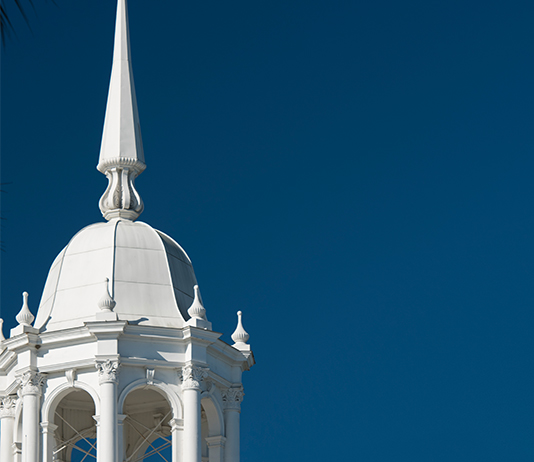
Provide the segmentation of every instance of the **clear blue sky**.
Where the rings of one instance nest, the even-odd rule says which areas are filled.
[[[533,174],[534,168],[534,4],[530,1],[337,1],[298,0],[173,2],[130,0],[132,56],[147,167],[136,183],[146,207],[141,219],[176,238],[192,258],[210,321],[228,342],[241,309],[258,364],[244,378],[246,395],[242,415],[242,460],[246,462],[342,460],[368,462],[532,461],[534,457],[534,264]],[[111,65],[115,0],[72,1],[56,0],[58,5],[36,0],[36,14],[29,12],[33,34],[17,19],[18,36],[7,44],[2,57],[2,181],[6,183],[2,197],[2,316],[12,328],[24,289],[30,293],[30,307],[35,313],[50,264],[69,239],[83,226],[102,220],[97,204],[107,182],[96,169]]]

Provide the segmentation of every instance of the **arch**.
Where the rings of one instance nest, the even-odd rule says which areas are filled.
[[[98,393],[89,385],[87,383],[75,380],[72,385],[67,382],[53,389],[50,394],[45,400],[42,407],[42,422],[49,422],[53,421],[53,416],[59,403],[60,403],[62,399],[75,389],[79,389],[88,393],[93,400],[95,407],[95,415],[100,415],[100,399]]]
[[[205,412],[208,423],[209,435],[207,436],[215,436],[224,435],[224,416],[219,404],[213,397],[211,394],[201,394],[201,405]]]
[[[149,388],[161,394],[169,403],[173,412],[173,418],[182,419],[183,417],[183,406],[180,398],[168,384],[157,380],[152,380],[150,384],[146,378],[139,379],[129,384],[120,394],[118,402],[118,409],[121,414],[125,411],[123,409],[125,400],[130,393],[140,388]]]

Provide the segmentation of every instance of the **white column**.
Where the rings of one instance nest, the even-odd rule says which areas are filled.
[[[101,407],[97,445],[98,449],[98,462],[118,462],[118,426],[117,403],[117,390],[119,362],[107,360],[105,361],[97,361],[96,366],[99,372],[99,376]]]
[[[15,414],[16,398],[8,396],[1,399],[0,404],[0,462],[13,462],[14,460],[13,452],[14,434],[14,426]]]
[[[222,436],[214,436],[212,437],[207,437],[206,440],[208,447],[209,462],[224,462],[224,451],[226,438]]]
[[[49,422],[42,422],[41,425],[43,437],[43,462],[53,462],[53,452],[55,445],[55,431],[58,427],[58,426]]]
[[[34,371],[29,371],[24,374],[20,380],[21,386],[21,393],[23,406],[22,413],[22,462],[35,462],[39,460],[39,445],[40,427],[39,423],[40,417],[40,400],[42,392],[42,387],[45,380],[44,376]]]
[[[118,417],[118,462],[123,462],[124,458],[124,421],[127,416],[128,415],[119,414]]]
[[[183,419],[172,419],[169,423],[171,427],[172,445],[172,462],[182,462],[183,458],[182,456],[183,450],[182,446],[183,436]]]
[[[183,393],[184,415],[183,448],[183,462],[201,462],[201,416],[200,393],[201,392],[200,383],[207,375],[207,369],[189,364],[182,369],[182,387]]]
[[[240,462],[240,406],[244,395],[242,387],[233,387],[228,389],[223,393],[224,413],[226,435],[225,452],[225,462]]]

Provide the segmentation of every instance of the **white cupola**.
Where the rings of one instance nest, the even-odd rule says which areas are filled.
[[[135,179],[146,168],[131,64],[127,7],[127,0],[118,0],[113,62],[98,169],[108,178],[108,187],[98,203],[105,221],[87,226],[75,235],[52,263],[35,317],[25,291],[17,325],[6,339],[0,330],[0,462],[139,462],[158,454],[169,462],[239,462],[239,415],[243,397],[242,374],[255,363],[239,311],[237,328],[232,337],[234,345],[225,344],[209,322],[190,258],[178,243],[166,234],[136,220],[143,211],[143,202],[135,187]],[[239,307],[226,307],[232,312]]]

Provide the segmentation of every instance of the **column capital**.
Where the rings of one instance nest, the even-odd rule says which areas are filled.
[[[46,381],[46,376],[35,371],[27,371],[18,379],[20,384],[20,395],[23,396],[30,395],[41,396],[43,387]]]
[[[16,406],[17,398],[13,396],[7,396],[0,399],[0,419],[7,418],[15,418],[15,410]]]
[[[112,361],[108,359],[106,360],[95,360],[95,367],[97,368],[99,375],[99,384],[108,383],[118,383],[118,375],[120,367],[119,361]]]
[[[181,371],[182,385],[182,390],[191,389],[200,390],[200,382],[207,378],[209,369],[207,368],[197,366],[193,364],[188,364],[183,367]]]
[[[224,408],[234,410],[240,410],[241,405],[244,395],[243,386],[233,387],[227,389],[222,393],[222,397]]]

